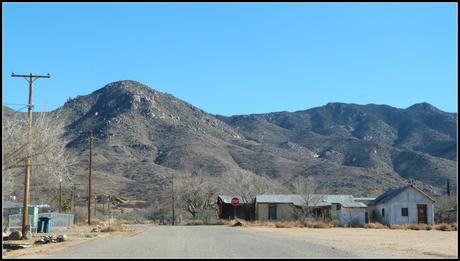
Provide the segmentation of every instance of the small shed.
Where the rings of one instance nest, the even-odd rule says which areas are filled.
[[[422,223],[431,225],[434,224],[434,200],[425,193],[413,185],[406,185],[408,186],[388,190],[371,202],[369,208],[372,222],[379,222],[386,225],[401,224],[417,224]]]
[[[300,207],[306,203],[302,196],[293,194],[289,194],[285,195],[281,194],[273,195],[257,195],[255,199],[255,219],[263,221],[266,220],[295,220],[294,213],[295,207]]]

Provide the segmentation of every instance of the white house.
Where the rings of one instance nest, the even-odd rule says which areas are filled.
[[[422,223],[432,225],[434,222],[434,208],[433,204],[435,201],[424,192],[412,185],[409,185],[404,187],[388,190],[374,200],[369,205],[369,211],[372,222],[379,222],[386,225],[401,224],[415,224]]]

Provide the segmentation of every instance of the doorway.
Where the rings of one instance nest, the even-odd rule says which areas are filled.
[[[417,223],[419,224],[424,223],[422,224],[427,224],[427,205],[425,204],[417,204]]]

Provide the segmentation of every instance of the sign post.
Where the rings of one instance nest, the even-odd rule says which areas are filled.
[[[233,205],[234,219],[236,219],[236,208],[239,204],[239,198],[235,196],[233,198],[232,196],[231,204]]]

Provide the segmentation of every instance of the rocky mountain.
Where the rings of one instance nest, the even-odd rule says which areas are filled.
[[[208,176],[217,176],[243,170],[270,177],[288,186],[297,175],[314,175],[321,189],[329,193],[351,193],[357,196],[377,196],[383,189],[405,185],[409,179],[417,180],[420,184],[436,193],[442,193],[447,179],[456,180],[457,156],[457,114],[444,112],[426,103],[416,104],[406,109],[399,109],[384,105],[364,105],[333,103],[303,111],[242,115],[228,117],[210,114],[168,94],[156,91],[136,81],[119,81],[107,85],[91,94],[70,99],[61,107],[49,113],[66,123],[67,150],[78,159],[77,177],[84,183],[87,178],[88,152],[88,130],[94,132],[93,167],[95,193],[109,193],[137,199],[152,200],[168,187],[167,176],[173,173],[179,176],[185,173]]]

